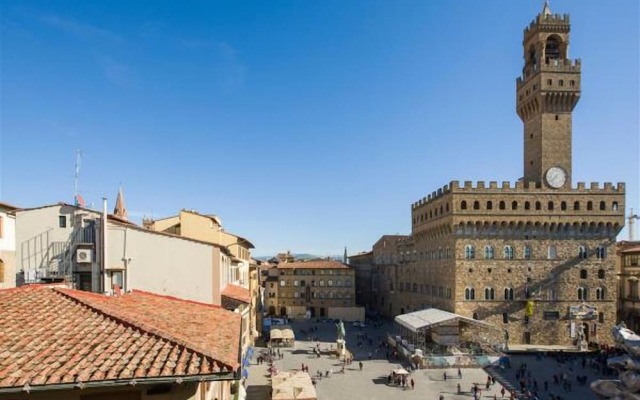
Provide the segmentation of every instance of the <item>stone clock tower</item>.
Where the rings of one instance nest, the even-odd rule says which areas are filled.
[[[547,3],[543,10],[524,31],[523,47],[524,51],[524,65],[522,77],[517,79],[517,113],[524,123],[524,181],[554,189],[570,189],[572,168],[571,142],[572,138],[572,112],[580,97],[580,60],[571,60],[568,57],[570,24],[569,15],[552,14]]]

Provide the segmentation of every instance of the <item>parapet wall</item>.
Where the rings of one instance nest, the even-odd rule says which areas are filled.
[[[584,182],[578,182],[575,186],[570,189],[551,189],[545,188],[533,182],[527,182],[519,181],[515,182],[503,181],[499,186],[497,181],[479,181],[475,182],[469,181],[465,181],[462,185],[456,180],[434,191],[429,195],[412,204],[412,210],[427,204],[431,203],[451,193],[482,194],[529,194],[552,195],[594,194],[594,195],[617,194],[624,194],[625,190],[625,183],[620,182],[616,184],[609,182],[603,184],[596,182],[592,182],[588,184]]]
[[[568,30],[570,23],[570,14],[557,14],[547,15],[539,14],[523,31],[525,37],[531,32],[535,31],[538,26],[543,25],[547,26],[552,25],[566,26]]]

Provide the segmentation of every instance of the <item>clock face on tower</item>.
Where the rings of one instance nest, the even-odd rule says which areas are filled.
[[[550,167],[546,173],[545,178],[548,184],[553,188],[560,188],[565,184],[566,180],[566,173],[562,168],[558,167]]]

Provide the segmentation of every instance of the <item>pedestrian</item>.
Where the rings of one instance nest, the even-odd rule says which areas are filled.
[[[506,388],[502,387],[500,393],[501,391],[501,397],[504,397],[505,393],[505,389]]]
[[[439,399],[440,400],[444,400],[444,398],[443,394],[440,394]]]
[[[458,378],[461,379],[462,379],[462,373],[460,368],[458,368]]]
[[[461,386],[459,382],[457,385],[457,394],[460,395],[461,393]]]
[[[447,381],[447,375],[446,370],[443,374],[444,381]]]
[[[363,364],[360,360],[359,364],[359,368],[361,372],[363,369]]]
[[[410,381],[410,382],[412,390],[414,390],[415,387],[415,383],[412,377]]]

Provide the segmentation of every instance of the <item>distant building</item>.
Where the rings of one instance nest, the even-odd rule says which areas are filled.
[[[0,289],[15,287],[16,283],[15,250],[16,246],[15,237],[15,218],[14,211],[18,208],[9,204],[0,202]]]
[[[356,293],[356,302],[359,306],[363,306],[369,310],[373,310],[375,302],[373,295],[373,282],[372,278],[373,260],[373,251],[364,252],[350,256],[348,256],[348,263],[355,271]]]
[[[617,244],[617,253],[618,269],[620,277],[619,304],[619,312],[618,319],[624,321],[628,327],[636,332],[640,332],[640,293],[639,289],[640,275],[640,241],[624,241]]]
[[[292,318],[306,317],[313,318],[339,318],[347,320],[364,320],[364,309],[356,307],[355,294],[355,270],[339,261],[323,260],[321,261],[293,262],[281,263],[269,270],[269,276],[265,283],[265,290],[266,296],[265,303],[268,315],[286,316]]]
[[[48,285],[31,285],[7,290],[0,290],[0,329],[3,338],[0,342],[0,354],[11,354],[0,358],[0,398],[65,399],[79,400],[108,399],[136,400],[150,398],[169,398],[177,400],[195,400],[216,398],[222,400],[231,400],[235,391],[240,390],[240,316],[219,307],[145,292],[134,291],[120,296],[107,296]]]

